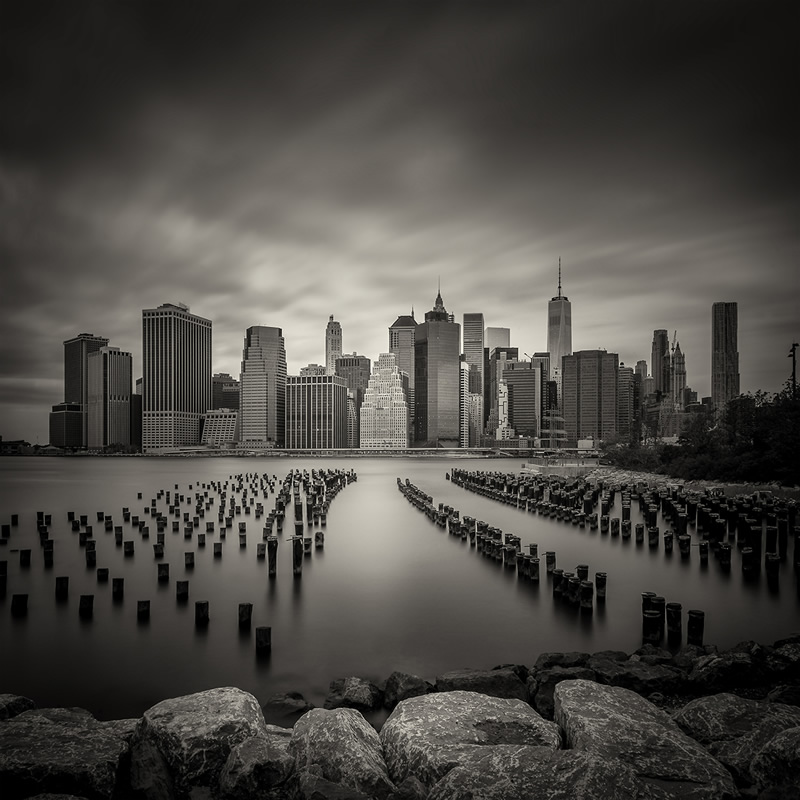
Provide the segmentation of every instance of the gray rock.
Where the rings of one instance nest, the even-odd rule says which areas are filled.
[[[792,642],[786,642],[777,647],[767,656],[766,663],[766,668],[773,680],[787,680],[800,676],[800,643]]]
[[[26,711],[0,724],[0,796],[11,798],[46,792],[58,792],[93,798],[110,798],[116,787],[121,760],[128,750],[127,742],[109,725],[98,721],[85,709],[38,709]]]
[[[289,743],[292,733],[291,729],[268,725],[264,736],[253,737],[246,739],[232,748],[219,779],[219,793],[222,800],[248,800],[252,797],[269,798],[273,800],[292,797],[294,791],[292,779],[294,772],[294,757],[289,751]]]
[[[370,711],[381,707],[383,703],[383,694],[378,686],[366,679],[355,677],[342,678],[331,682],[329,692],[323,707],[328,710],[339,708],[352,708],[362,711]]]
[[[534,666],[534,670],[550,669],[554,667],[563,667],[565,668],[585,666],[589,659],[590,654],[588,653],[574,651],[572,652],[549,652],[541,654],[538,658]]]
[[[608,759],[619,759],[633,770],[648,787],[654,798],[680,797],[688,799],[727,798],[737,792],[730,774],[700,745],[681,731],[668,715],[635,693],[626,689],[601,685],[583,680],[559,682],[555,690],[555,719],[564,732],[568,747]]]
[[[646,664],[653,665],[659,664],[664,665],[674,665],[674,659],[673,654],[667,650],[648,643],[637,649],[630,657],[630,661],[640,661]]]
[[[233,748],[248,738],[266,736],[266,728],[261,710],[254,696],[237,688],[228,687],[209,690],[186,696],[162,701],[145,712],[136,729],[131,746],[131,786],[148,798],[168,800],[218,795],[220,775]]]
[[[302,771],[299,780],[299,795],[302,800],[372,800],[371,797],[357,790],[339,783],[332,782],[322,777],[320,768],[316,765]]]
[[[800,727],[795,727],[781,732],[774,737],[757,752],[750,765],[750,771],[760,792],[764,793],[771,790],[772,795],[787,798],[800,797]]]
[[[468,755],[433,787],[427,800],[528,800],[532,798],[547,798],[551,800],[637,800],[651,796],[632,770],[617,759],[603,759],[587,753],[521,745],[500,745],[476,750]]]
[[[499,698],[516,699],[527,701],[528,695],[526,684],[522,681],[514,670],[510,668],[491,670],[472,670],[466,669],[447,672],[437,677],[436,682],[437,692],[462,691],[471,691]]]
[[[730,652],[725,652],[718,654],[701,657],[696,660],[688,678],[690,686],[695,690],[705,694],[709,694],[752,685],[754,675],[752,658],[748,653]]]
[[[410,698],[423,695],[431,692],[435,689],[429,682],[418,676],[396,671],[387,678],[384,694],[384,706],[391,711],[400,701]]]
[[[0,720],[6,720],[14,717],[26,711],[35,709],[36,705],[33,700],[26,697],[13,694],[0,694]]]
[[[664,694],[673,694],[679,692],[685,683],[685,676],[679,669],[661,664],[651,664],[638,660],[619,661],[593,656],[588,663],[588,667],[594,671],[597,682],[604,684],[628,689],[644,696],[657,692]]]
[[[776,702],[788,705],[800,706],[800,686],[796,685],[778,685],[768,693],[767,698],[770,702]]]
[[[777,734],[787,729],[800,726],[800,708],[776,703],[751,700],[727,693],[694,699],[674,715],[673,719],[684,732],[706,747],[713,756],[730,770],[739,785],[747,787],[754,782],[750,772],[750,763],[755,753]]]
[[[586,667],[560,667],[556,666],[548,669],[536,670],[529,679],[528,684],[529,696],[534,707],[544,718],[552,720],[554,712],[554,691],[557,684],[564,680],[578,679],[595,680],[595,671]]]
[[[556,725],[545,720],[522,700],[497,698],[473,692],[454,691],[429,694],[400,702],[382,727],[380,736],[389,773],[395,783],[401,784],[407,777],[414,776],[430,788],[474,750],[484,750],[487,746],[507,744],[541,746],[554,750],[560,747],[560,734]]]
[[[266,723],[286,727],[292,726],[301,716],[314,707],[304,697],[301,693],[294,692],[275,694],[269,697],[266,703],[261,707]]]
[[[387,798],[395,788],[389,777],[378,735],[357,710],[341,708],[336,710],[313,709],[306,714],[295,724],[290,742],[290,751],[294,756],[302,787],[309,780],[306,774],[313,767],[311,774],[326,781],[378,798]]]
[[[58,793],[41,793],[27,799],[28,800],[86,800],[86,798],[75,796],[77,795]]]

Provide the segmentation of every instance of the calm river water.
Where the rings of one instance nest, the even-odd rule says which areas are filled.
[[[465,667],[490,668],[502,663],[533,663],[541,652],[556,650],[636,649],[641,643],[641,591],[653,591],[684,606],[684,638],[688,608],[705,610],[705,640],[725,647],[750,638],[767,643],[800,629],[800,607],[790,560],[782,564],[779,591],[769,591],[765,581],[744,583],[735,549],[731,574],[722,574],[713,558],[702,568],[695,547],[689,562],[682,562],[676,547],[673,555],[505,506],[452,485],[444,476],[452,468],[518,471],[521,461],[393,458],[41,458],[0,458],[0,521],[6,525],[15,513],[21,520],[0,552],[8,568],[7,591],[0,599],[0,691],[27,695],[41,705],[84,706],[101,718],[137,716],[158,700],[217,686],[235,685],[253,693],[263,704],[272,693],[294,690],[321,706],[333,678],[357,675],[380,681],[398,669],[433,679],[442,672]],[[266,561],[255,557],[263,522],[247,515],[247,547],[240,548],[235,530],[228,533],[221,559],[213,559],[214,533],[204,549],[167,528],[164,561],[170,563],[170,581],[159,584],[153,550],[155,524],[147,542],[127,523],[123,538],[135,540],[135,555],[128,559],[96,520],[97,510],[113,516],[115,526],[121,524],[123,506],[140,515],[160,489],[192,494],[203,485],[245,472],[275,475],[279,484],[291,469],[354,469],[359,477],[336,497],[328,514],[324,547],[304,559],[302,578],[293,578],[288,523],[280,537],[277,578],[268,579]],[[558,566],[572,571],[578,562],[608,573],[607,601],[589,618],[553,599],[542,557],[542,580],[538,588],[429,522],[397,491],[396,478],[408,478],[433,498],[487,523],[557,553]],[[97,565],[126,580],[124,602],[112,603],[110,582],[100,584],[66,518],[69,511],[88,515],[96,539]],[[253,603],[253,626],[272,626],[272,654],[256,659],[253,632],[240,633],[237,621],[238,604]],[[36,511],[51,514],[55,566],[46,570],[36,528]],[[194,628],[194,600],[210,601],[210,624],[204,631]],[[29,594],[27,617],[11,617],[11,596]],[[93,619],[79,619],[79,595],[95,594]],[[55,602],[55,577],[69,575],[69,600]],[[137,623],[136,601],[151,600],[150,623]],[[177,604],[175,581],[189,579],[189,604]],[[20,548],[32,549],[31,567],[20,566]],[[184,551],[196,551],[195,569],[184,568]],[[272,496],[260,499],[268,512],[275,504]],[[610,516],[621,516],[618,497]],[[632,523],[641,519],[634,503]]]

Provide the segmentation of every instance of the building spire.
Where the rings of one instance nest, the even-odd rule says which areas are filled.
[[[558,297],[562,297],[561,275],[561,257],[559,257],[558,280]]]

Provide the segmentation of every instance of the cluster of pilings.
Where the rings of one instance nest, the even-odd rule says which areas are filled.
[[[436,526],[448,529],[449,535],[468,541],[484,558],[496,561],[507,569],[515,569],[518,579],[538,584],[540,580],[540,557],[537,543],[529,543],[525,552],[520,537],[503,531],[466,515],[462,517],[459,511],[444,503],[435,504],[432,498],[409,481],[397,477],[397,485],[399,490],[413,506],[424,513]],[[548,550],[545,554],[545,568],[547,576],[551,579],[554,600],[579,608],[584,613],[591,613],[595,605],[595,585],[597,603],[604,603],[606,597],[607,575],[604,571],[595,573],[595,582],[589,580],[589,566],[584,564],[578,565],[574,572],[567,572],[556,567],[556,553]]]
[[[680,646],[683,636],[682,613],[682,604],[675,602],[667,602],[663,596],[658,595],[654,592],[647,591],[642,593],[642,642],[648,644],[659,645],[663,640],[666,626],[667,640],[671,647]],[[702,646],[703,642],[705,615],[704,611],[691,608],[688,612],[687,627],[687,644],[691,645]]]
[[[221,560],[227,533],[238,532],[240,549],[247,547],[247,515],[259,520],[265,513],[263,500],[275,494],[278,477],[246,473],[231,476],[226,480],[189,486],[189,493],[181,493],[176,483],[173,490],[160,489],[139,514],[132,513],[130,506],[122,509],[122,524],[116,524],[113,516],[97,510],[95,520],[92,515],[67,512],[67,521],[85,555],[87,568],[96,570],[97,583],[111,583],[112,603],[122,603],[125,595],[125,579],[121,576],[110,576],[108,567],[97,566],[98,544],[95,528],[114,538],[116,547],[121,548],[125,559],[135,557],[137,542],[149,540],[153,527],[155,540],[152,545],[158,584],[170,582],[170,564],[165,560],[168,530],[175,537],[181,536],[185,548],[196,542],[197,550],[205,549],[207,540],[218,534],[219,540],[213,542],[213,557]],[[310,475],[306,472],[290,472],[282,485],[273,510],[268,513],[256,554],[258,561],[268,557],[270,578],[276,576],[278,537],[270,534],[276,521],[281,532],[286,506],[294,505],[295,535],[291,537],[294,575],[302,574],[302,556],[310,554],[312,541],[317,549],[324,547],[324,531],[315,531],[314,537],[298,535],[303,529],[300,487],[304,490],[308,526],[325,526],[331,502],[342,488],[358,478],[354,471],[314,470]],[[46,570],[54,567],[54,542],[50,535],[52,515],[39,511],[37,515],[37,528]],[[211,617],[209,600],[197,600],[195,604],[195,625],[201,629],[207,627]],[[59,604],[69,599],[70,575],[58,575],[55,579],[55,599]],[[79,599],[79,615],[82,620],[92,620],[95,606],[93,594],[82,594]],[[25,617],[28,612],[28,594],[19,593],[12,596],[11,612],[14,617]],[[263,652],[271,648],[271,628],[256,627],[256,651]],[[251,628],[252,603],[241,603],[238,615],[240,629]],[[176,602],[186,604],[189,598],[189,579],[176,580]],[[137,621],[148,622],[151,609],[150,599],[136,600]],[[7,545],[11,539],[11,530],[19,527],[19,514],[13,514],[8,525],[2,525],[2,544]],[[5,596],[8,582],[8,560],[0,560],[0,596]],[[196,549],[183,552],[184,574],[190,574],[195,565]],[[19,548],[20,570],[31,568],[31,548]],[[140,536],[138,540],[125,533],[125,525]],[[216,505],[216,523],[212,518]]]

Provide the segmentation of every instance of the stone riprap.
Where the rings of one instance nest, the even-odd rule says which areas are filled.
[[[138,720],[99,721],[82,709],[35,709],[30,698],[0,694],[0,798],[22,800],[36,796],[151,800],[249,800],[425,800],[563,798],[777,798],[800,797],[800,635],[767,646],[745,641],[724,652],[712,646],[686,647],[676,654],[649,644],[634,652],[543,653],[533,666],[503,665],[493,670],[457,670],[439,676],[435,685],[418,676],[396,672],[384,683],[352,677],[332,682],[330,704],[355,704],[361,708],[313,709],[300,694],[272,695],[261,708],[254,696],[235,688],[216,689],[157,703]],[[391,713],[378,734],[363,715],[381,703]],[[280,725],[266,725],[265,716],[281,718]]]

